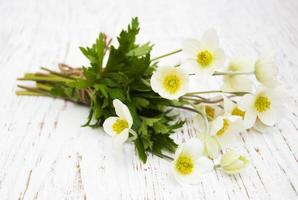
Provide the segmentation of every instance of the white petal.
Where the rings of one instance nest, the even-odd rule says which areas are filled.
[[[260,132],[264,132],[268,131],[269,132],[272,127],[270,126],[265,125],[263,122],[258,119],[257,118],[255,125],[254,123],[254,127],[253,128]]]
[[[191,74],[195,74],[199,75],[201,72],[202,71],[201,68],[195,59],[187,59],[184,63],[183,62],[181,67],[186,73]]]
[[[200,48],[201,45],[199,41],[194,39],[187,39],[182,42],[182,49],[184,54],[188,57],[192,58],[196,58],[197,53],[199,48]]]
[[[205,121],[202,117],[201,115],[196,115],[193,119],[193,124],[195,129],[197,129],[199,133],[201,133],[205,132]]]
[[[226,76],[224,77],[224,81],[223,90],[229,92],[249,92],[252,90],[253,82],[250,78],[244,75],[239,75],[233,76],[229,75],[231,76]]]
[[[216,136],[217,139],[220,146],[222,150],[225,150],[231,148],[231,147],[236,145],[237,143],[237,138],[234,129],[233,131],[229,130],[227,130],[224,134],[220,136]]]
[[[214,166],[213,162],[209,159],[203,156],[199,158],[196,161],[195,170],[200,172],[200,174],[203,174],[211,171],[212,169],[213,171]]]
[[[172,164],[172,168],[173,174],[176,180],[181,183],[190,184],[198,184],[200,181],[200,174],[196,167],[196,165],[195,165],[193,170],[190,174],[186,175],[180,174],[176,169],[175,160]]]
[[[247,110],[245,111],[244,120],[244,125],[246,129],[248,129],[252,127],[255,123],[257,118],[257,113],[251,110]]]
[[[128,139],[129,135],[129,129],[125,129],[120,133],[118,134],[113,136],[113,139],[114,145],[121,145]]]
[[[103,128],[105,132],[111,136],[114,136],[118,134],[112,130],[114,129],[112,127],[114,123],[115,123],[118,118],[119,120],[119,117],[110,117],[106,119],[103,124]]]
[[[266,125],[268,126],[272,126],[277,123],[277,122],[279,118],[277,111],[278,110],[273,109],[269,109],[269,110],[259,113],[258,114],[259,119]]]
[[[242,97],[241,98],[238,104],[241,109],[246,111],[248,110],[252,110],[253,106],[254,108],[254,103],[256,98],[255,96],[250,94],[247,94]]]
[[[216,134],[223,126],[224,122],[222,116],[220,116],[218,117],[211,122],[210,136],[211,135],[216,135]]]
[[[119,100],[118,99],[114,99],[113,102],[113,106],[114,104],[115,111],[117,115],[118,116],[123,119],[124,119],[128,122],[129,126],[129,128],[131,127],[133,122],[132,117],[128,108],[128,107]]]
[[[161,75],[159,70],[155,71],[151,77],[150,82],[151,87],[154,92],[158,93],[159,89],[160,91],[161,85],[160,87],[161,83],[160,84],[161,80]]]
[[[219,42],[218,36],[216,31],[213,29],[208,29],[203,35],[201,41],[203,46],[206,47],[211,50],[216,50],[214,49],[218,48]]]
[[[224,108],[226,112],[231,113],[236,106],[236,104],[229,99],[230,98],[224,97]]]
[[[276,64],[272,55],[263,55],[265,56],[261,56],[256,62],[255,67],[255,72],[257,80],[268,87],[275,87],[279,83],[277,80],[278,71],[278,67]]]
[[[195,159],[203,154],[204,150],[204,147],[202,143],[199,139],[195,138],[192,138],[190,139],[183,144],[183,148],[181,153],[184,154],[182,153],[190,154],[193,159]]]
[[[226,71],[241,72],[253,72],[254,70],[254,63],[255,63],[253,58],[241,56],[236,56],[232,58],[231,58],[229,62],[229,64],[226,70]]]
[[[207,135],[205,138],[205,143],[204,141],[205,147],[205,152],[207,156],[213,159],[216,159],[220,153],[220,150],[219,145],[217,141],[214,137]]]
[[[218,68],[218,66],[211,64],[213,65],[211,65],[207,67],[203,67],[205,68],[200,67],[201,69],[201,75],[204,76],[208,77],[213,75],[214,73]]]
[[[225,55],[223,50],[218,48],[219,49],[217,49],[213,52],[214,56],[214,60],[213,63],[214,61],[213,65],[217,66],[217,68],[222,68],[225,61]]]

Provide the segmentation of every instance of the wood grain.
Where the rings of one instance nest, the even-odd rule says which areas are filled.
[[[1,0],[0,5],[0,92],[0,200],[30,199],[187,199],[298,199],[298,94],[297,90],[298,80],[298,0],[220,0],[216,1],[198,0],[175,1],[171,0],[158,1],[132,0],[111,1],[95,0],[71,0],[61,1],[29,0],[25,1],[11,0],[7,1]],[[255,56],[268,49],[276,52],[282,80],[289,97],[285,111],[286,116],[271,130],[262,134],[255,132],[243,132],[240,136],[238,149],[250,158],[251,164],[247,170],[237,176],[228,176],[218,170],[203,177],[200,184],[196,186],[180,186],[172,179],[168,162],[155,157],[150,156],[147,164],[140,163],[131,144],[126,144],[124,150],[125,158],[115,158],[110,144],[112,140],[99,129],[80,128],[88,113],[88,109],[62,100],[38,97],[17,97],[14,93],[16,89],[16,78],[27,72],[36,70],[41,66],[46,66],[54,69],[59,61],[80,66],[88,63],[76,47],[91,44],[101,30],[114,38],[133,16],[139,16],[142,26],[140,41],[151,41],[155,44],[154,55],[179,48],[182,38],[199,36],[205,30],[211,27],[216,28],[220,36],[221,44],[228,55],[238,54]],[[195,135],[195,130],[190,119],[185,127],[174,137],[178,142]],[[174,64],[180,57],[171,57],[161,63]]]

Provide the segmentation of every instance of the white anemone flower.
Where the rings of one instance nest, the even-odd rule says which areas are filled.
[[[220,105],[204,104],[199,104],[197,107],[198,111],[199,111],[205,116],[206,116],[209,121],[213,120],[218,116],[222,114],[223,114],[222,109],[218,106]],[[193,118],[193,122],[194,126],[200,133],[205,132],[206,132],[205,128],[205,123],[206,123],[204,118],[202,118],[202,116],[198,114]]]
[[[239,123],[237,122],[241,119],[237,116],[233,116],[226,113],[224,115],[220,116],[218,116],[215,120],[211,121],[210,134],[212,136],[216,138],[222,150],[229,148],[231,144],[232,145],[235,144],[236,138],[236,133],[242,131],[239,127]]]
[[[279,82],[277,79],[278,71],[278,67],[274,60],[274,57],[271,55],[266,55],[262,56],[256,61],[255,66],[255,72],[256,78],[259,82],[268,87],[270,87],[272,88],[277,86]]]
[[[247,127],[248,122],[249,118],[246,115],[246,114],[245,110],[241,109],[238,104],[229,99],[230,98],[224,97],[224,108],[225,112],[232,116],[236,116],[240,118],[239,119],[237,122],[238,124],[239,132],[240,132],[245,129],[251,127]]]
[[[248,92],[252,91],[253,81],[249,75],[245,74],[246,75],[225,75],[223,80],[224,80],[222,89],[223,91],[232,92]],[[225,72],[236,72],[253,73],[254,69],[254,60],[248,57],[239,56],[231,59],[230,60]]]
[[[203,174],[208,172],[212,170],[214,166],[211,160],[203,156],[204,150],[203,144],[200,140],[196,138],[192,138],[186,142],[181,144],[176,151],[174,160],[172,164],[172,168],[174,176],[178,182],[190,184],[198,184],[200,181],[200,176]]]
[[[117,117],[110,117],[105,120],[103,124],[103,128],[106,133],[113,137],[114,142],[118,144],[122,144],[128,139],[129,135],[129,131],[133,123],[133,120],[130,112],[127,106],[117,99],[116,99],[112,101],[114,102],[113,103]]]
[[[202,36],[201,40],[189,39],[185,40],[182,45],[182,49],[187,59],[183,66],[191,73],[206,75],[211,75],[220,67],[224,64],[224,58],[225,58],[223,50],[219,48],[219,40],[216,31],[212,29],[208,29]]]
[[[283,110],[282,103],[282,98],[284,98],[279,90],[275,89],[269,90],[271,89],[261,89],[255,94],[247,94],[243,96],[239,103],[240,108],[245,111],[246,122],[246,126],[250,128],[255,124],[257,118],[264,124],[268,126],[272,126],[277,123],[278,119],[280,119],[283,113],[282,110]]]
[[[182,96],[188,92],[189,82],[189,78],[187,74],[182,70],[180,68],[174,67],[158,67],[156,71],[153,74],[151,78],[151,86],[153,91],[157,93],[162,97],[168,99],[177,99]]]

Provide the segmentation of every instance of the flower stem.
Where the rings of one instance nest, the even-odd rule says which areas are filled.
[[[154,58],[150,60],[152,61],[150,62],[158,60],[165,57],[178,53],[182,51],[182,49],[178,49],[178,50],[173,51],[162,55]]]
[[[214,76],[225,75],[251,75],[255,74],[255,71],[251,71],[253,72],[216,72],[212,75]]]
[[[199,110],[195,109],[196,106],[193,104],[189,102],[187,102],[189,105],[193,107],[193,108],[191,108],[183,106],[178,106],[172,105],[169,107],[173,107],[182,109],[197,113],[198,114],[204,119],[205,131],[208,132],[209,132],[208,120],[205,115],[201,112]]]
[[[222,168],[221,167],[221,165],[219,164],[215,165],[214,164],[214,169]]]
[[[24,89],[24,91],[18,91],[16,92],[18,96],[19,95],[25,95],[25,94],[27,91],[29,95],[30,92],[31,96],[34,94],[40,94],[39,97],[40,95],[47,96],[51,96],[49,92],[42,90],[38,88],[30,87],[19,85],[16,86],[22,89]]]
[[[175,159],[171,157],[162,153],[158,153],[156,152],[150,151],[151,153],[159,157],[164,159],[165,158],[169,160],[169,161],[173,161]]]
[[[232,94],[240,96],[242,96],[246,94],[249,94],[249,92],[228,92],[220,90],[212,90],[208,91],[204,91],[196,92],[187,93],[186,96],[189,96],[197,94],[205,94],[220,93],[225,93]]]
[[[62,73],[54,71],[44,67],[41,67],[41,69],[50,73],[51,74],[61,77],[68,79],[74,80],[76,78],[69,76],[71,75],[66,75]]]
[[[51,91],[52,90],[52,86],[45,84],[37,82],[36,83],[36,87],[39,89],[47,91]]]
[[[67,82],[72,82],[73,80],[66,78],[55,75],[47,74],[36,74],[29,73],[25,74],[23,78],[18,78],[18,80],[36,81],[55,82],[64,82],[69,83]]]
[[[46,95],[37,92],[29,91],[16,91],[16,95],[21,96],[44,96]]]
[[[200,103],[215,104],[219,103],[223,101],[223,98],[216,100],[213,101],[208,99],[203,99],[198,96],[192,95],[188,95],[184,97],[180,97],[183,99],[189,101],[193,101],[197,104]],[[196,99],[197,98],[199,99]]]

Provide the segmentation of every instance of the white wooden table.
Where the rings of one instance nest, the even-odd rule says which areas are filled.
[[[298,70],[298,0],[193,0],[189,1],[159,0],[122,0],[116,1],[84,0],[54,0],[50,1],[40,0],[0,0],[0,7],[0,172],[0,200],[30,199],[145,199],[297,199],[298,185]],[[139,161],[131,144],[126,144],[124,149],[125,157],[116,164],[110,147],[111,139],[100,129],[81,128],[88,114],[88,109],[63,100],[39,97],[17,97],[14,93],[16,89],[16,78],[27,72],[37,71],[40,66],[46,66],[54,69],[59,61],[79,66],[87,63],[77,47],[92,44],[100,31],[106,32],[109,36],[114,37],[128,24],[132,16],[139,16],[141,23],[141,32],[140,41],[151,41],[155,44],[154,55],[179,48],[182,38],[198,36],[206,29],[212,27],[216,28],[220,36],[222,46],[228,55],[238,54],[256,56],[264,50],[271,49],[276,52],[282,78],[287,92],[291,98],[287,103],[286,117],[273,129],[263,134],[252,132],[242,133],[239,148],[251,161],[250,166],[240,175],[228,176],[219,171],[215,171],[203,177],[201,183],[196,186],[180,186],[172,179],[168,162],[152,156],[145,165]],[[188,122],[181,132],[177,133],[176,140],[180,141],[195,135],[191,122]],[[165,63],[175,63],[174,58],[168,58]]]

